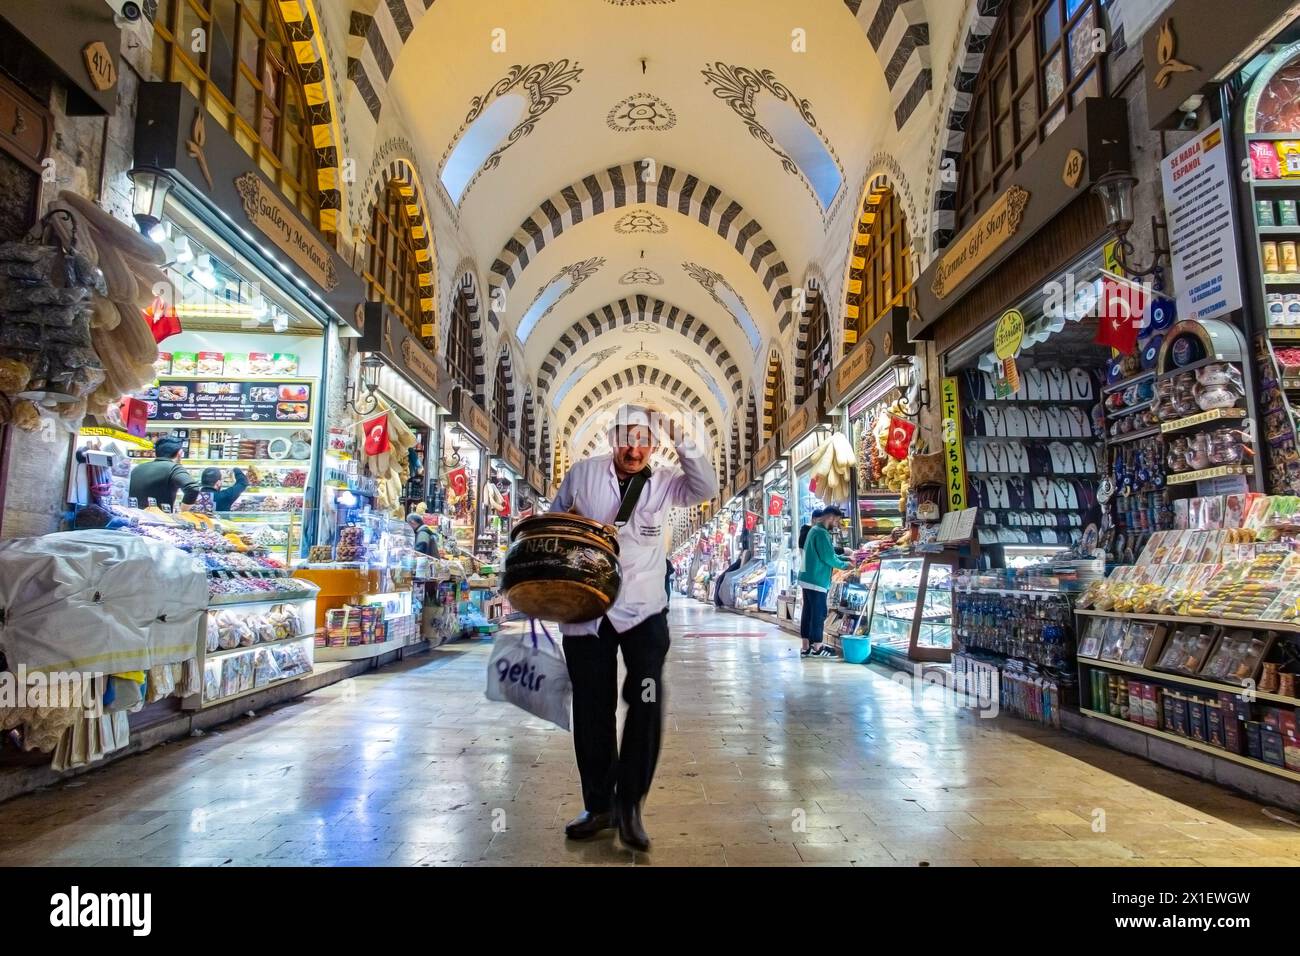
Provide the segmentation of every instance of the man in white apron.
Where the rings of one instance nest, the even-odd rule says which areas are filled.
[[[641,819],[641,804],[652,783],[662,736],[663,666],[669,646],[665,584],[665,521],[671,508],[692,506],[715,497],[719,487],[708,454],[687,437],[682,427],[648,408],[631,404],[620,409],[610,433],[612,453],[574,463],[554,499],[552,510],[573,512],[618,527],[622,584],[617,599],[602,619],[560,626],[573,692],[573,733],[585,808],[564,830],[569,839],[587,839],[616,826],[623,843],[633,849],[647,851],[650,842]],[[664,432],[677,450],[682,469],[650,473],[649,462]],[[618,653],[621,649],[627,673],[622,692],[628,707],[621,747],[616,734]]]

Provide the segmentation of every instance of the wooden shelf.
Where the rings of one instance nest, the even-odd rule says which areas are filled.
[[[1088,616],[1121,618],[1128,619],[1133,618],[1146,621],[1192,624],[1208,624],[1257,630],[1270,630],[1289,633],[1300,633],[1300,623],[1254,619],[1238,619],[1211,617],[1194,615],[1166,615],[1124,611],[1108,611],[1076,608],[1074,613]]]
[[[1111,394],[1115,392],[1123,390],[1130,385],[1141,382],[1156,376],[1156,371],[1150,370],[1103,387],[1102,394]]]
[[[1238,685],[1152,670],[1137,666],[1083,657],[1076,658],[1080,664],[1099,668],[1119,671],[1149,678],[1155,680],[1165,680],[1210,690],[1242,693],[1246,688],[1242,685]],[[1300,699],[1254,690],[1253,694],[1255,699],[1296,706],[1300,706]]]
[[[1102,720],[1162,739],[1182,744],[1192,749],[1201,751],[1246,766],[1267,772],[1295,781],[1300,782],[1300,774],[1290,770],[1229,751],[1198,740],[1164,731],[1081,707],[1079,712],[1090,718]]]
[[[1205,469],[1166,476],[1166,483],[1169,485],[1186,484],[1198,481],[1209,480],[1220,477],[1244,475],[1253,475],[1254,471],[1253,466],[1247,465],[1236,464],[1216,466]]]
[[[1153,426],[1136,432],[1124,433],[1108,438],[1107,443],[1112,445],[1124,443],[1161,434],[1163,430],[1158,426]]]
[[[1244,419],[1247,415],[1247,410],[1239,408],[1221,408],[1197,413],[1167,422],[1161,423],[1160,428],[1163,433],[1169,433],[1227,419]]]
[[[309,377],[288,377],[216,374],[167,374],[157,376],[156,381],[160,383],[172,381],[183,382],[233,382],[270,385],[291,384],[316,384],[317,379]]]
[[[310,460],[285,459],[205,459],[188,458],[180,460],[183,465],[199,465],[220,467],[225,466],[278,467],[289,467],[297,465],[310,466]]]
[[[1277,341],[1300,341],[1300,327],[1271,327],[1268,331],[1268,336],[1270,340]]]
[[[250,645],[205,652],[205,661],[208,661],[244,652],[254,651],[259,648],[276,646],[306,639],[314,639],[314,633],[308,633],[268,642],[260,642]]]

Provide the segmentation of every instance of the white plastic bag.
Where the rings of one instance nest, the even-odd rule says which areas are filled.
[[[488,699],[510,703],[565,730],[570,729],[570,703],[572,691],[564,656],[543,624],[541,628],[542,641],[538,637],[538,623],[532,620],[529,633],[499,635],[495,640],[488,668],[486,692]]]

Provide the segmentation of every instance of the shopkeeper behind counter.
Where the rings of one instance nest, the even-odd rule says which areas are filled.
[[[249,485],[248,479],[241,468],[233,468],[234,484],[229,488],[223,488],[222,469],[215,467],[204,468],[201,474],[201,491],[212,493],[214,510],[218,512],[227,512],[231,510],[234,503]]]
[[[137,466],[131,470],[128,495],[142,508],[148,507],[150,497],[160,506],[174,509],[177,490],[183,492],[183,503],[192,504],[197,500],[201,485],[179,462],[183,444],[174,438],[164,437],[154,442],[155,460]]]

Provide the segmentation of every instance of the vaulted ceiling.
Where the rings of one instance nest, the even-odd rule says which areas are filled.
[[[610,414],[614,388],[698,415],[724,437],[748,390],[761,389],[768,351],[794,339],[792,294],[836,228],[848,230],[873,150],[910,123],[926,123],[934,83],[931,73],[932,9],[957,20],[966,4],[956,0],[566,0],[352,0],[350,77],[374,119],[395,110],[421,160],[431,214],[448,222],[494,298],[489,337],[513,337],[558,439],[583,439],[569,454],[586,453],[592,415]],[[956,22],[938,31],[951,38]]]

